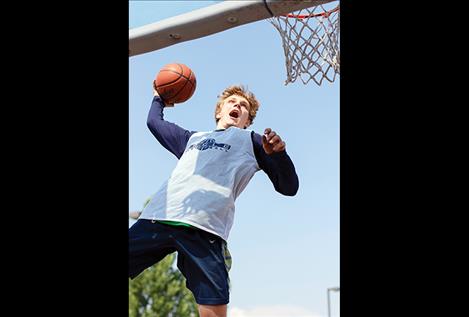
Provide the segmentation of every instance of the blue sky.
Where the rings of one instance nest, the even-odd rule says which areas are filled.
[[[197,76],[197,89],[190,100],[165,111],[165,118],[189,130],[206,131],[216,128],[213,115],[218,93],[231,84],[245,84],[262,103],[251,129],[259,133],[268,127],[276,131],[286,143],[288,152],[294,163],[300,180],[300,189],[295,197],[283,196],[275,191],[266,174],[261,171],[257,173],[237,200],[235,220],[228,242],[234,265],[230,272],[232,289],[228,315],[238,317],[269,316],[310,317],[327,316],[327,287],[340,286],[339,261],[339,78],[332,84],[326,81],[320,86],[312,82],[305,86],[299,81],[285,86],[285,62],[280,36],[271,24],[265,20],[237,27],[202,38],[170,46],[163,49],[129,58],[129,211],[140,209],[146,198],[157,190],[169,176],[176,164],[176,158],[159,144],[146,127],[146,120],[152,97],[152,82],[160,68],[167,63],[179,62],[190,66]],[[129,6],[129,28],[133,28],[212,4],[220,1],[130,1]],[[339,316],[340,293],[331,293],[332,316]]]

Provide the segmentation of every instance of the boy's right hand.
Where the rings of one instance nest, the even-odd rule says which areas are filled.
[[[286,145],[285,143],[277,133],[270,128],[266,128],[264,131],[264,135],[262,137],[262,141],[263,147],[265,152],[269,155],[275,152],[280,152],[285,151]]]
[[[155,86],[155,82],[153,82],[153,92],[154,96],[159,96],[158,92],[157,91]],[[174,107],[174,103],[168,104],[170,103],[166,103],[163,99],[164,98],[161,98],[166,108],[167,107]]]
[[[141,211],[131,211],[133,212],[129,212],[129,217],[133,219],[138,219],[140,217],[141,213]]]

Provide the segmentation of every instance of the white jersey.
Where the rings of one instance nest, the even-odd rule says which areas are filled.
[[[235,127],[231,127],[225,130],[219,130],[208,132],[198,132],[192,135],[188,141],[184,154],[182,155],[170,177],[154,195],[142,212],[140,219],[167,220],[183,222],[219,236],[226,241],[233,224],[235,209],[234,202],[247,185],[254,174],[260,170],[254,153],[250,130],[246,130]]]

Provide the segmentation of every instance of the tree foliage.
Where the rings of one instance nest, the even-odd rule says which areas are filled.
[[[147,269],[134,279],[129,281],[129,317],[198,317],[197,306],[192,293],[185,287],[185,279],[178,269],[173,266],[175,259],[175,252],[158,263]]]

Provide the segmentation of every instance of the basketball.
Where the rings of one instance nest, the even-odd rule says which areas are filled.
[[[187,101],[193,94],[196,88],[196,78],[194,72],[186,65],[179,63],[172,63],[164,66],[160,69],[154,81],[154,87],[159,95],[165,103],[171,104],[176,103],[181,103]]]

